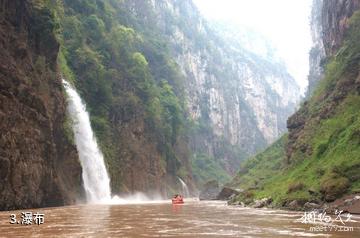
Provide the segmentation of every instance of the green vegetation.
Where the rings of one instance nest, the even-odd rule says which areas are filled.
[[[284,136],[263,152],[247,160],[241,164],[240,170],[238,174],[230,184],[231,185],[235,185],[241,184],[242,187],[247,188],[255,189],[256,188],[263,188],[265,180],[276,175],[281,168],[283,168],[284,149],[287,139],[287,135]]]
[[[214,158],[210,158],[208,155],[204,154],[194,154],[192,159],[191,159],[194,178],[200,187],[201,186],[203,185],[207,182],[216,179],[219,183],[224,184],[230,180],[230,175],[226,172],[221,164]]]
[[[342,48],[329,62],[326,68],[325,76],[309,101],[304,104],[298,113],[298,118],[305,118],[305,126],[299,133],[295,143],[294,150],[290,155],[290,159],[286,157],[285,150],[290,148],[284,137],[266,150],[244,163],[237,177],[233,181],[231,185],[251,190],[255,198],[272,197],[276,205],[281,205],[292,200],[304,201],[317,200],[331,201],[347,193],[360,192],[360,177],[359,173],[360,163],[360,100],[359,89],[355,85],[360,84],[358,79],[360,56],[360,47],[358,43],[360,36],[360,12],[356,12],[351,19],[350,27]]]
[[[216,45],[207,39],[207,35],[199,31],[194,23],[199,19],[186,15],[187,5],[179,0],[175,3],[180,10],[182,16],[176,16],[169,10],[164,9],[165,27],[157,22],[157,17],[149,1],[83,0],[70,0],[58,1],[42,0],[42,5],[51,10],[52,20],[60,47],[58,62],[63,76],[75,85],[87,105],[92,125],[106,160],[111,178],[113,192],[119,192],[122,188],[122,180],[127,166],[140,157],[149,156],[138,145],[152,144],[152,154],[162,158],[159,164],[164,172],[173,176],[190,177],[189,159],[194,159],[191,163],[194,167],[195,179],[199,185],[209,179],[217,179],[221,182],[229,181],[229,174],[224,170],[225,164],[219,162],[223,157],[236,162],[229,166],[237,167],[241,159],[247,155],[238,149],[220,141],[221,148],[216,148],[212,156],[206,155],[208,151],[201,149],[189,150],[188,144],[194,134],[200,133],[199,141],[214,135],[201,130],[209,124],[207,116],[209,110],[207,98],[202,103],[202,111],[205,116],[199,120],[199,130],[192,128],[192,123],[186,112],[186,104],[184,88],[184,78],[173,58],[173,50],[181,52],[183,46],[169,41],[169,37],[178,27],[191,40],[190,44],[198,50],[206,48],[210,54],[219,55]],[[214,62],[209,63],[208,70],[219,78],[233,78],[230,64],[220,62],[222,57],[214,57]],[[213,41],[217,40],[216,36],[211,35]]]
[[[107,162],[113,185],[113,191],[118,191],[121,184],[121,167],[122,159],[120,153],[129,150],[130,145],[126,146],[127,137],[120,132],[126,123],[131,127],[144,127],[144,133],[148,138],[152,138],[163,160],[163,167],[175,176],[183,166],[182,162],[175,152],[176,144],[184,138],[187,123],[185,113],[185,103],[182,85],[183,80],[176,64],[170,56],[169,51],[160,34],[156,34],[156,28],[150,31],[132,17],[131,13],[125,11],[127,2],[107,0],[103,1],[93,0],[66,0],[62,1],[42,1],[42,5],[51,6],[53,16],[49,22],[44,16],[44,22],[57,25],[57,38],[61,45],[58,60],[63,76],[74,83],[87,105],[90,114],[92,126],[95,132]],[[144,14],[153,14],[147,11],[144,7]],[[63,127],[68,128],[68,121]]]
[[[198,121],[190,123],[188,131],[189,136],[193,142],[190,146],[193,153],[191,157],[191,163],[194,180],[198,188],[201,189],[207,182],[215,180],[222,184],[228,183],[231,179],[231,173],[234,169],[239,167],[240,162],[248,156],[247,153],[240,149],[238,145],[231,145],[225,138],[214,135],[212,130],[209,126],[209,122],[210,118],[201,117]],[[208,142],[212,143],[209,150]],[[203,115],[207,115],[205,112]]]

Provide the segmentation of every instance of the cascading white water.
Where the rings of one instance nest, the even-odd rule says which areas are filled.
[[[188,187],[184,181],[179,177],[178,178],[178,179],[180,182],[182,186],[183,194],[185,197],[189,197],[190,195]]]
[[[86,193],[87,201],[92,203],[110,201],[111,199],[110,182],[104,162],[103,156],[98,146],[91,127],[89,116],[86,110],[85,104],[83,104],[80,97],[76,91],[67,81],[63,79],[63,83],[68,97],[68,111],[73,121],[73,129],[75,137],[75,141],[79,156],[82,168],[82,175],[84,186]]]

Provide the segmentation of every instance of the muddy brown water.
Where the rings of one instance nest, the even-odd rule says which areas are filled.
[[[82,205],[40,209],[32,209],[4,212],[0,212],[0,237],[277,237],[339,237],[360,238],[360,216],[352,216],[352,222],[345,223],[347,228],[342,228],[342,231],[315,231],[310,229],[315,226],[320,226],[324,224],[302,224],[299,219],[305,214],[300,212],[294,212],[266,209],[256,209],[228,206],[223,202],[186,201],[184,205],[172,205],[169,201],[152,203],[119,205]],[[44,223],[39,225],[21,225],[21,215],[23,211],[39,212],[44,214]],[[10,224],[10,214],[15,214],[20,224]]]

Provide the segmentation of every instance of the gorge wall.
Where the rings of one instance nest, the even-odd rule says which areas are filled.
[[[323,0],[317,0],[313,1],[313,5],[311,13],[311,19],[310,23],[312,40],[313,44],[309,54],[309,68],[308,83],[307,98],[312,94],[316,87],[318,82],[320,81],[323,76],[323,68],[325,63],[326,55],[323,40],[322,12]]]
[[[346,31],[349,26],[349,19],[356,10],[360,8],[360,1],[331,1],[315,0],[313,4],[311,15],[311,29],[313,44],[309,57],[310,65],[309,78],[308,76],[309,84],[307,95],[311,95],[315,89],[319,80],[323,77],[323,69],[326,63],[326,59],[334,55],[341,46]]]
[[[289,118],[287,123],[288,133],[263,152],[243,163],[238,174],[232,182],[233,186],[251,190],[252,197],[272,197],[276,205],[291,207],[291,203],[300,208],[307,202],[322,204],[331,202],[346,195],[359,193],[360,143],[360,125],[359,116],[360,101],[359,58],[360,20],[359,1],[353,0],[336,1],[331,0],[325,1],[313,0],[312,24],[314,47],[310,54],[311,69],[309,78],[310,82],[309,95],[307,100],[303,102],[299,110]]]
[[[1,0],[0,5],[0,123],[1,134],[0,139],[0,210],[62,205],[71,204],[81,197],[81,169],[75,147],[65,134],[65,120],[66,104],[57,67],[57,57],[59,46],[53,33],[54,25],[50,24],[51,13],[45,10],[41,4],[35,4],[31,1],[25,1]]]
[[[0,122],[2,133],[0,140],[0,175],[3,182],[0,186],[0,209],[7,209],[70,204],[83,196],[80,166],[71,129],[71,121],[66,114],[65,94],[60,77],[64,77],[77,88],[90,114],[91,124],[104,155],[113,194],[124,194],[138,191],[169,196],[183,189],[178,177],[185,181],[194,192],[196,183],[200,185],[210,179],[215,179],[225,182],[235,171],[241,160],[261,149],[281,135],[286,130],[285,119],[294,109],[299,97],[298,87],[282,62],[269,55],[262,55],[238,42],[247,36],[231,35],[231,30],[209,25],[201,16],[191,0],[149,0],[123,1],[111,0],[15,1],[1,0],[0,65],[1,69],[0,96],[1,101]]]
[[[272,142],[286,131],[286,119],[294,111],[299,98],[299,88],[294,79],[290,76],[282,62],[270,54],[262,55],[257,52],[255,48],[246,47],[246,40],[250,38],[250,32],[240,35],[233,35],[238,29],[222,27],[216,24],[211,25],[203,19],[192,1],[179,1],[157,0],[148,2],[148,8],[153,10],[153,25],[158,27],[164,38],[169,42],[170,52],[179,66],[185,81],[184,85],[185,97],[187,103],[186,110],[193,124],[190,130],[190,145],[192,162],[195,179],[201,182],[211,179],[218,179],[222,182],[226,181],[226,176],[234,174],[241,160],[253,154]],[[139,7],[139,3],[135,1],[127,4],[134,15],[144,24],[149,21],[149,16],[142,14],[143,9]],[[255,37],[247,42],[259,40]],[[202,171],[211,171],[208,175]],[[270,52],[270,45],[265,49]]]

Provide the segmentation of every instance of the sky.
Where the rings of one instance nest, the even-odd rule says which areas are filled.
[[[241,26],[245,26],[259,32],[269,39],[277,50],[279,56],[283,59],[287,66],[289,73],[293,76],[300,86],[303,93],[306,89],[307,83],[307,77],[309,69],[308,57],[311,46],[310,21],[311,4],[313,0],[194,0],[200,11],[205,18],[213,20],[229,21],[233,24]]]

